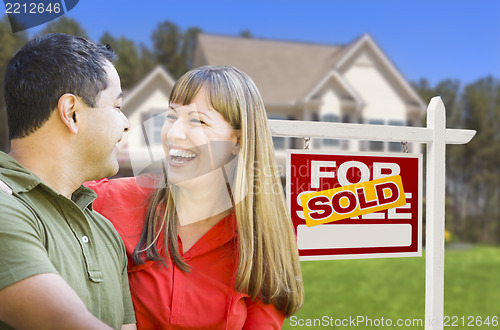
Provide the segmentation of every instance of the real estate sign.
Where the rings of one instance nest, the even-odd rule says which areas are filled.
[[[421,256],[422,154],[408,154],[344,153],[338,154],[304,150],[289,150],[287,156],[287,201],[297,237],[297,242],[301,260],[343,259],[381,257]]]

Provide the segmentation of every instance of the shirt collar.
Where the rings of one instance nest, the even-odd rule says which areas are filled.
[[[0,179],[12,189],[13,194],[17,194],[26,193],[34,189],[40,185],[42,189],[50,194],[67,199],[67,198],[46,185],[43,181],[34,174],[28,170],[8,154],[0,151]],[[80,207],[83,211],[86,207],[92,210],[92,203],[97,196],[94,191],[88,188],[81,186],[72,195],[72,201]]]
[[[30,191],[43,182],[35,175],[25,168],[13,158],[9,155],[3,152],[0,152],[0,176],[3,181],[12,189],[13,193],[17,193],[17,194]]]
[[[233,212],[221,220],[214,226],[190,249],[182,256],[187,259],[206,253],[219,247],[229,242],[237,237],[237,228],[235,212]]]

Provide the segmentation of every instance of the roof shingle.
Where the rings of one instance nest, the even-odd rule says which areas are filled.
[[[262,94],[265,103],[294,103],[300,100],[331,70],[348,47],[339,46],[271,40],[199,34],[197,47],[201,50],[205,63],[195,63],[199,65],[229,65],[237,67],[246,73],[254,80]]]

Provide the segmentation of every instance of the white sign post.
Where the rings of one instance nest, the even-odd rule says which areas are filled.
[[[370,140],[375,141],[412,142],[427,143],[426,194],[426,274],[425,309],[425,330],[443,330],[444,302],[444,258],[445,196],[445,150],[446,144],[467,144],[477,132],[472,130],[446,129],[445,116],[445,107],[440,97],[435,97],[430,101],[427,111],[427,127],[407,127],[338,123],[275,120],[270,120],[271,132],[273,136],[348,139]]]

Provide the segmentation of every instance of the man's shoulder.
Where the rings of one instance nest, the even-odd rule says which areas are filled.
[[[0,189],[0,216],[3,217],[7,214],[13,212],[28,215],[33,215],[33,210],[29,207],[28,203],[19,196],[14,194],[9,194]]]
[[[37,209],[36,207],[18,195],[10,195],[0,190],[0,231],[7,232],[15,231],[13,232],[36,234],[37,237],[43,237],[43,232],[45,231],[44,218]]]
[[[25,168],[9,155],[3,153],[3,155],[0,154],[0,178],[12,191],[20,193],[29,191],[40,184],[42,182],[41,179]]]

